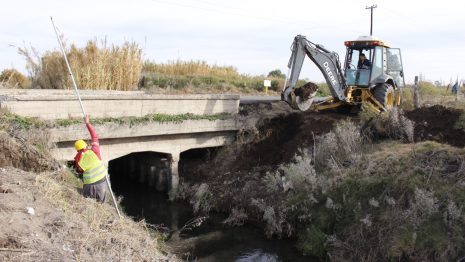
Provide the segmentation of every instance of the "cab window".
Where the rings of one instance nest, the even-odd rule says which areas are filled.
[[[376,48],[375,46],[374,53],[372,62],[372,66],[371,81],[372,81],[377,78],[383,74],[383,47],[377,46]]]
[[[405,85],[403,73],[402,59],[400,49],[396,48],[390,48],[386,50],[387,68],[387,74],[393,77],[394,81],[395,81],[397,86],[400,87],[404,87]]]
[[[372,63],[372,58],[374,49],[372,48],[349,49],[347,50],[347,54],[345,66],[345,75],[348,86],[349,85],[368,86],[369,84],[370,75]],[[362,54],[365,56],[365,60],[363,61],[359,58]]]

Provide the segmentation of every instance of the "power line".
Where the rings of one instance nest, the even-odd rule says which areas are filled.
[[[160,0],[151,0],[162,4],[178,6],[196,9],[205,11],[209,12],[225,14],[235,16],[245,17],[278,23],[299,26],[306,30],[326,28],[337,28],[346,27],[355,24],[359,24],[358,22],[346,23],[339,25],[323,25],[313,22],[307,22],[315,26],[307,26],[309,25],[296,22],[289,21],[289,18],[277,19],[271,18],[265,14],[261,15],[252,14],[246,13],[251,11],[242,8],[232,7],[224,5],[221,6],[228,9],[242,10],[239,12],[229,12],[222,9],[216,8],[221,5],[215,4],[208,1],[202,0],[198,1],[205,4],[203,5],[205,6],[193,5],[174,1]]]

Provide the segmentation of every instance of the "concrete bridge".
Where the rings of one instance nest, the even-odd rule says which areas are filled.
[[[219,147],[234,141],[238,127],[237,122],[233,119],[225,120],[189,120],[178,123],[161,123],[151,122],[131,127],[127,125],[109,124],[95,126],[96,131],[99,135],[102,158],[107,162],[107,166],[111,161],[133,153],[148,152],[154,152],[159,153],[160,158],[154,158],[152,162],[144,158],[136,159],[132,159],[132,169],[126,171],[132,176],[136,176],[135,172],[147,172],[142,174],[141,183],[148,177],[155,179],[159,174],[160,168],[156,167],[158,162],[164,158],[167,162],[167,166],[170,170],[170,179],[172,188],[177,188],[179,179],[178,164],[181,157],[181,153],[193,149]],[[51,139],[56,143],[57,147],[52,149],[52,153],[58,160],[72,160],[76,153],[74,146],[74,142],[78,139],[89,139],[89,135],[83,124],[64,128],[57,128],[51,129]]]
[[[145,157],[133,158],[128,165],[119,165],[131,175],[142,175],[142,182],[154,183],[158,176],[167,176],[172,189],[177,189],[179,178],[178,166],[181,153],[192,149],[218,147],[235,141],[238,124],[233,115],[238,114],[239,102],[239,96],[235,95],[158,95],[146,94],[140,91],[130,92],[82,91],[83,104],[87,112],[92,118],[116,117],[142,117],[149,114],[160,113],[173,115],[190,113],[197,115],[230,114],[227,119],[219,120],[189,120],[181,122],[169,122],[165,123],[153,122],[147,122],[133,126],[110,123],[94,126],[100,138],[100,142],[102,157],[106,163],[111,165],[112,161],[134,153],[149,152],[156,152],[158,157],[149,158]],[[6,108],[20,116],[35,117],[49,120],[58,119],[81,118],[82,114],[74,93],[70,90],[0,90],[0,108]],[[52,141],[56,143],[56,147],[51,149],[52,155],[59,160],[70,161],[75,156],[74,141],[78,139],[89,139],[89,135],[83,123],[66,127],[56,127],[50,129]],[[166,174],[160,166],[160,162],[165,163],[170,174]]]

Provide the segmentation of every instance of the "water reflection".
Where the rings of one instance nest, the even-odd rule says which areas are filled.
[[[266,239],[262,230],[252,226],[228,227],[221,223],[227,216],[220,214],[212,214],[201,226],[187,231],[178,232],[184,225],[195,216],[190,205],[185,202],[170,202],[166,194],[156,192],[151,188],[137,183],[131,184],[125,181],[120,184],[114,180],[113,187],[116,194],[123,197],[122,205],[125,213],[137,219],[145,219],[148,223],[165,226],[174,232],[167,243],[183,260],[188,261],[206,262],[215,261],[265,262],[284,261],[309,261],[308,257],[301,256],[294,246],[294,242],[288,240]]]
[[[247,253],[236,258],[235,262],[276,262],[280,261],[278,255],[274,254],[265,253],[261,250],[254,250],[253,252]]]

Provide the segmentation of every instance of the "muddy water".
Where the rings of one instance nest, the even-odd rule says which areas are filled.
[[[150,224],[161,225],[174,232],[167,243],[177,254],[187,261],[242,261],[259,262],[264,261],[268,262],[277,261],[312,261],[307,257],[300,256],[294,246],[294,242],[287,240],[269,240],[265,238],[262,231],[251,226],[233,227],[235,228],[226,227],[220,222],[226,218],[219,214],[214,214],[199,226],[188,230],[179,231],[187,222],[195,217],[189,204],[185,202],[170,202],[166,194],[157,192],[151,188],[135,183],[131,184],[113,181],[113,187],[116,194],[124,197],[122,204],[125,212],[137,220],[144,218]]]

